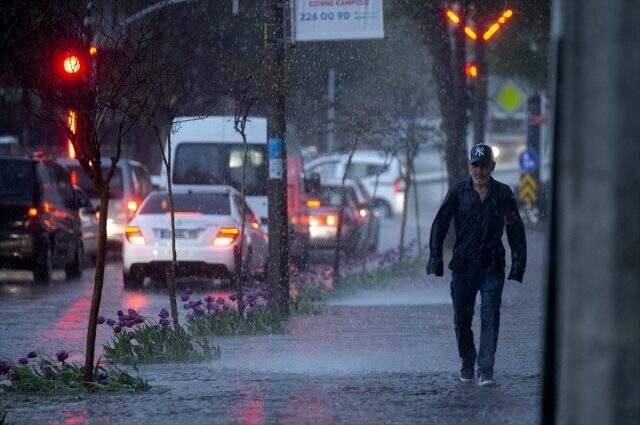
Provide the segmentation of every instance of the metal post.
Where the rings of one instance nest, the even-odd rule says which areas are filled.
[[[527,147],[535,151],[539,158],[541,157],[540,152],[540,143],[541,133],[540,128],[541,120],[541,98],[539,94],[536,94],[529,97],[527,104]],[[535,170],[531,173],[538,183],[540,180],[540,161],[538,161],[538,165]]]
[[[328,99],[329,103],[328,116],[327,132],[326,143],[326,149],[327,153],[333,152],[335,148],[335,69],[330,67],[328,75],[328,84],[327,88],[328,92]]]
[[[269,257],[268,282],[274,294],[281,315],[285,317],[289,315],[289,289],[288,274],[289,240],[287,201],[287,169],[285,132],[286,128],[285,109],[286,85],[284,71],[286,35],[284,29],[284,18],[285,6],[281,0],[269,0],[269,21],[270,29],[267,42],[266,60],[271,73],[271,88],[270,103],[267,114],[268,120],[269,164],[268,204],[269,240]]]
[[[478,69],[478,76],[474,82],[473,105],[473,116],[474,144],[485,143],[485,126],[487,110],[488,67],[486,57],[486,44],[483,39],[479,39],[474,43],[475,51],[475,59]]]

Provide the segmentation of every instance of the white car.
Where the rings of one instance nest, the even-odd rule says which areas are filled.
[[[246,272],[256,275],[264,273],[268,254],[268,238],[254,213],[247,206],[244,232],[241,232],[242,197],[238,191],[229,186],[200,186],[189,189],[183,188],[174,190],[176,246],[178,265],[177,276],[195,276],[223,278],[231,276],[238,271],[241,234],[244,233],[243,256]],[[148,276],[161,280],[165,277],[172,258],[169,196],[166,191],[157,191],[149,194],[125,230],[122,254],[123,260],[123,279],[126,288],[142,286],[144,278]]]
[[[373,200],[373,205],[386,217],[402,213],[404,202],[404,192],[402,180],[402,167],[398,158],[380,151],[362,150],[356,150],[353,156],[350,167],[346,174],[346,178],[360,180],[366,188]],[[348,159],[348,154],[332,154],[319,157],[305,164],[305,174],[309,176],[315,173],[319,174],[322,181],[328,181],[341,180],[345,172]],[[376,179],[378,180],[376,189]]]

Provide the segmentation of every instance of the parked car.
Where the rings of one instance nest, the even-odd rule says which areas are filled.
[[[109,202],[107,225],[107,243],[109,248],[119,250],[122,244],[124,230],[128,222],[134,215],[146,195],[152,191],[152,184],[147,167],[137,161],[121,158],[110,183],[111,198]],[[93,183],[85,173],[78,161],[67,158],[58,158],[57,162],[64,166],[71,174],[72,181],[86,192],[90,199],[93,210],[99,209],[100,200]],[[101,158],[103,174],[107,172],[111,163],[110,158]],[[95,258],[97,251],[88,251],[86,255]],[[86,222],[86,226],[93,226],[94,222]]]
[[[398,158],[380,151],[364,150],[356,150],[346,174],[346,178],[360,180],[372,197],[374,206],[380,210],[384,216],[388,217],[393,215],[402,213],[404,201],[404,193],[402,179],[403,168]],[[304,169],[307,175],[317,173],[324,180],[342,179],[347,165],[349,154],[332,154],[319,157],[307,163]]]
[[[23,155],[27,154],[26,150],[20,145],[17,137],[8,135],[0,136],[0,155],[2,156]]]
[[[28,270],[32,271],[34,280],[44,283],[49,282],[54,269],[65,269],[67,279],[80,278],[82,270],[83,245],[81,235],[81,222],[77,209],[87,206],[88,200],[73,189],[70,177],[66,170],[55,162],[37,158],[32,159],[23,157],[0,157],[0,267]]]
[[[354,256],[361,252],[360,248],[363,240],[364,222],[360,214],[357,195],[354,188],[349,185],[343,186],[339,183],[322,182],[318,192],[314,194],[315,198],[308,202],[308,220],[311,248],[316,249],[328,249],[335,248],[337,243],[337,230],[340,217],[340,211],[344,192],[345,198],[341,236],[343,246],[348,254]]]
[[[375,207],[369,194],[367,189],[360,180],[345,179],[345,185],[352,194],[351,196],[355,195],[357,210],[360,217],[360,227],[359,231],[360,239],[359,247],[366,252],[376,252],[378,248],[379,235],[380,229],[380,222],[379,213]],[[325,186],[341,186],[342,182],[339,180],[330,180],[322,183]]]
[[[195,186],[191,188],[178,188],[174,189],[176,246],[178,258],[178,276],[200,276],[226,278],[239,271],[242,199],[240,192],[229,186]],[[126,288],[140,287],[146,275],[162,281],[172,258],[169,196],[165,190],[150,193],[126,229],[123,247],[123,279]],[[268,253],[268,238],[261,226],[258,217],[245,205],[247,213],[244,230],[243,257],[247,273],[258,275],[265,272]]]

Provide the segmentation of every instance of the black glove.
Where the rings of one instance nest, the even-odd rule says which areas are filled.
[[[520,270],[512,269],[508,277],[508,280],[513,280],[522,283],[523,279],[523,276],[524,272]]]
[[[443,276],[443,263],[442,259],[438,259],[430,258],[427,264],[426,271],[427,274],[434,274],[439,277],[439,276]]]

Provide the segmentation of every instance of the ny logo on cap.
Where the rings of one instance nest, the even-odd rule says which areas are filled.
[[[476,152],[475,152],[477,156],[484,156],[484,150],[482,146],[477,146],[476,148]]]

